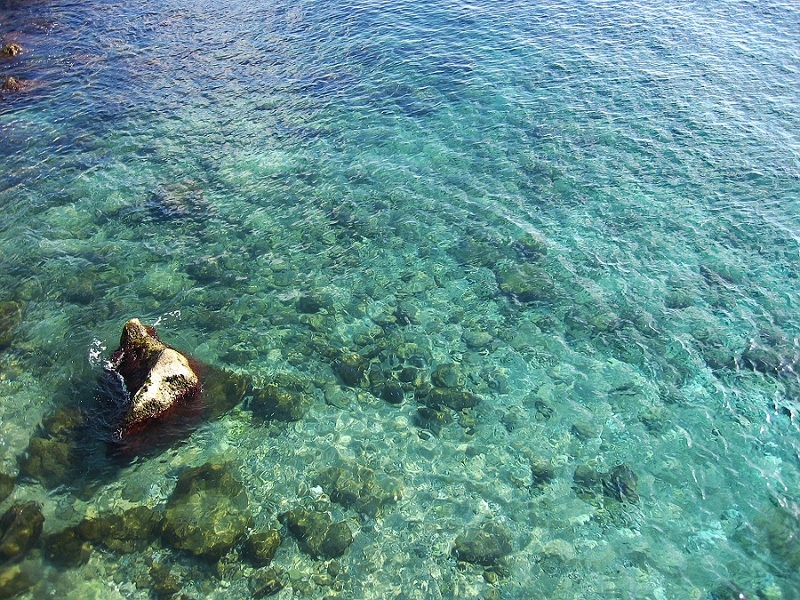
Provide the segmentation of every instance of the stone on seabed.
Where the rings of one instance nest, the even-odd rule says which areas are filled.
[[[32,501],[22,504],[16,504],[9,508],[0,518],[0,563],[21,558],[34,546],[42,532],[44,519],[41,509],[38,503]]]
[[[501,559],[511,553],[512,549],[510,532],[504,527],[492,521],[488,521],[480,527],[469,529],[457,537],[453,546],[452,553],[457,559],[465,562],[479,564],[486,566],[496,565]]]

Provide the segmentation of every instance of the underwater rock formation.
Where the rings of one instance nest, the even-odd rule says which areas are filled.
[[[12,492],[16,482],[15,478],[9,475],[0,472],[0,502],[4,501]]]
[[[366,379],[365,377],[368,366],[368,362],[358,354],[346,352],[341,355],[332,365],[334,370],[339,376],[344,384],[351,387],[360,387],[365,383]]]
[[[156,335],[155,329],[144,325],[135,317],[125,324],[120,341],[120,346],[111,357],[109,370],[121,376],[130,397],[127,410],[116,433],[120,439],[146,427],[148,423],[164,416],[179,405],[192,402],[197,398],[200,390],[200,379],[185,356],[161,342]]]
[[[21,310],[18,304],[12,301],[0,302],[0,349],[7,347],[13,339],[13,335],[16,329],[21,322],[22,318]]]
[[[252,526],[252,518],[248,511],[248,498],[244,487],[229,471],[227,465],[208,462],[198,467],[186,469],[180,476],[175,488],[166,505],[162,525],[162,540],[173,547],[213,560],[218,559],[245,537],[248,528]]]
[[[286,583],[286,575],[271,567],[264,569],[259,569],[250,576],[248,584],[254,599],[259,599],[275,594],[285,587]]]
[[[345,521],[333,523],[330,515],[324,511],[298,508],[281,515],[280,519],[298,540],[302,549],[315,558],[330,559],[342,556],[353,541],[352,533]]]
[[[69,527],[61,531],[47,536],[44,540],[44,555],[47,560],[58,566],[66,568],[75,568],[87,562],[91,556],[92,550],[92,545],[87,541],[83,539],[77,527]]]
[[[276,420],[288,422],[301,420],[311,403],[308,397],[300,392],[282,387],[274,382],[254,391],[250,406],[255,416],[268,420]]]
[[[494,566],[503,558],[512,552],[511,535],[507,528],[492,521],[488,521],[479,527],[469,529],[457,537],[452,548],[452,554],[460,561],[487,566]]]
[[[638,482],[638,477],[627,465],[618,465],[601,478],[604,494],[621,502],[626,501],[633,503],[637,503],[639,498],[636,490]]]
[[[503,293],[523,303],[547,300],[553,297],[555,284],[551,276],[542,268],[536,265],[528,263],[520,264],[504,263],[499,266],[495,272],[498,286]]]
[[[11,598],[33,587],[38,579],[37,575],[33,574],[29,564],[13,564],[0,567],[0,598]]]
[[[146,506],[136,506],[119,513],[105,512],[95,517],[86,518],[77,525],[76,530],[82,539],[97,544],[101,544],[111,550],[123,553],[129,553],[143,550],[153,542],[158,536],[161,519],[161,512]]]
[[[282,541],[280,534],[276,529],[251,533],[245,541],[243,548],[245,556],[256,566],[260,567],[269,565]]]
[[[16,504],[9,508],[0,518],[0,564],[7,561],[20,559],[34,546],[42,532],[44,517],[39,504],[32,501],[22,504]]]
[[[402,496],[402,485],[399,481],[386,477],[377,477],[372,469],[360,466],[350,468],[330,467],[324,470],[317,476],[316,481],[323,489],[327,490],[332,500],[347,508],[351,508],[362,514],[372,517],[376,516],[383,506],[397,502]]]
[[[76,407],[61,407],[50,415],[44,418],[36,433],[30,440],[26,451],[19,457],[20,475],[30,477],[38,481],[47,488],[54,488],[67,482],[71,470],[77,462],[77,440],[79,429],[84,423],[84,417]]]

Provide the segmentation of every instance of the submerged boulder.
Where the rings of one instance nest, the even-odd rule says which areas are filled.
[[[232,475],[225,464],[207,463],[198,467],[187,469],[182,473],[166,506],[162,523],[162,540],[173,547],[216,561],[241,540],[254,522],[248,511],[248,498],[243,485]]]
[[[506,556],[512,552],[512,546],[511,535],[507,528],[493,521],[488,521],[479,527],[469,529],[457,537],[452,548],[452,554],[460,561],[487,566],[492,566],[498,564]]]
[[[84,423],[84,416],[77,407],[64,406],[59,408],[45,418],[30,441],[26,451],[19,457],[20,475],[24,477],[31,477],[50,489],[68,482],[78,459],[78,438],[80,430]]]
[[[15,504],[0,517],[0,563],[21,558],[34,546],[42,532],[44,520],[40,505],[32,501],[22,504]]]
[[[121,378],[129,395],[129,404],[116,433],[120,439],[146,427],[149,422],[165,416],[178,406],[194,401],[200,392],[200,380],[186,356],[167,346],[157,338],[155,328],[144,325],[135,317],[125,324],[118,349],[111,357],[109,370]]]
[[[0,472],[0,502],[4,501],[12,492],[16,482],[15,478],[7,474]]]
[[[298,540],[301,549],[315,558],[327,559],[338,558],[344,554],[353,541],[352,532],[345,521],[333,522],[331,517],[327,512],[302,508],[296,508],[280,516],[281,520]]]

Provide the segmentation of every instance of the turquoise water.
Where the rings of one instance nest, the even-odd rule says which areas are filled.
[[[394,2],[72,2],[2,3],[0,32],[24,52],[0,62],[1,73],[28,82],[21,92],[3,91],[0,103],[0,301],[16,302],[22,316],[0,358],[0,471],[20,477],[0,509],[35,499],[45,515],[43,539],[90,516],[139,506],[164,507],[183,469],[223,461],[246,487],[254,529],[278,528],[284,538],[272,563],[286,585],[277,598],[733,598],[800,599],[800,381],[795,371],[800,355],[800,10],[790,3],[744,1],[675,3]],[[64,480],[48,486],[19,470],[41,420],[66,405],[92,412],[94,386],[127,318],[157,325],[161,339],[201,361],[263,382],[290,378],[308,399],[308,411],[297,421],[260,419],[249,397],[217,419],[208,419],[181,444],[108,472],[94,440],[79,440],[93,458]],[[209,561],[156,539],[128,554],[95,543],[89,562],[67,569],[34,547],[21,563],[37,577],[22,597],[159,598],[152,563],[166,566],[187,598],[251,598],[253,567],[237,545],[220,561]],[[314,505],[350,527],[354,542],[334,560],[310,556],[279,521],[280,513]],[[369,468],[393,497],[376,513],[338,501],[319,475],[330,467]],[[459,537],[486,523],[502,526],[512,550],[492,565],[459,560]],[[455,365],[457,388],[481,399],[474,407],[426,412],[427,386],[441,365]],[[403,403],[386,402],[375,385],[345,382],[336,366],[342,353],[359,355],[371,379],[402,383]],[[600,475],[624,464],[637,475],[636,494],[616,493],[607,476],[592,487],[574,474],[588,466]]]

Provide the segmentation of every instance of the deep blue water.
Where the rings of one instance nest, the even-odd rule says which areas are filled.
[[[2,508],[36,499],[45,514],[44,539],[92,514],[143,506],[161,510],[182,470],[211,460],[228,462],[235,477],[245,482],[255,529],[277,527],[285,537],[272,564],[287,585],[276,597],[409,598],[737,598],[800,598],[800,383],[796,371],[800,354],[800,8],[780,2],[451,2],[446,0],[359,2],[64,2],[0,3],[0,35],[24,51],[0,62],[0,72],[26,84],[0,95],[0,302],[13,302],[22,315],[0,357],[0,471],[20,477]],[[244,374],[258,385],[291,379],[309,402],[299,421],[260,420],[249,398],[162,453],[109,472],[95,440],[80,440],[91,458],[63,481],[47,486],[20,467],[41,420],[66,405],[93,412],[93,386],[127,318],[157,325],[161,339],[207,364]],[[22,597],[152,597],[153,561],[167,566],[188,598],[250,597],[254,569],[236,546],[220,566],[157,540],[127,555],[97,545],[86,565],[62,567],[33,551],[22,564],[37,581]],[[348,523],[355,541],[335,563],[310,556],[277,519],[287,509],[313,505]],[[366,466],[402,491],[375,515],[338,501],[317,476],[332,465],[353,473]],[[458,561],[459,538],[488,522],[505,528],[512,549],[493,566]],[[481,399],[474,408],[444,408],[433,421],[426,406],[439,366],[455,364],[458,390]],[[337,368],[341,356],[355,353],[367,365],[365,379],[349,384]],[[635,499],[609,474],[622,464],[636,474]],[[393,405],[380,395],[383,380],[403,385],[403,403]],[[586,485],[586,468],[605,478]]]

